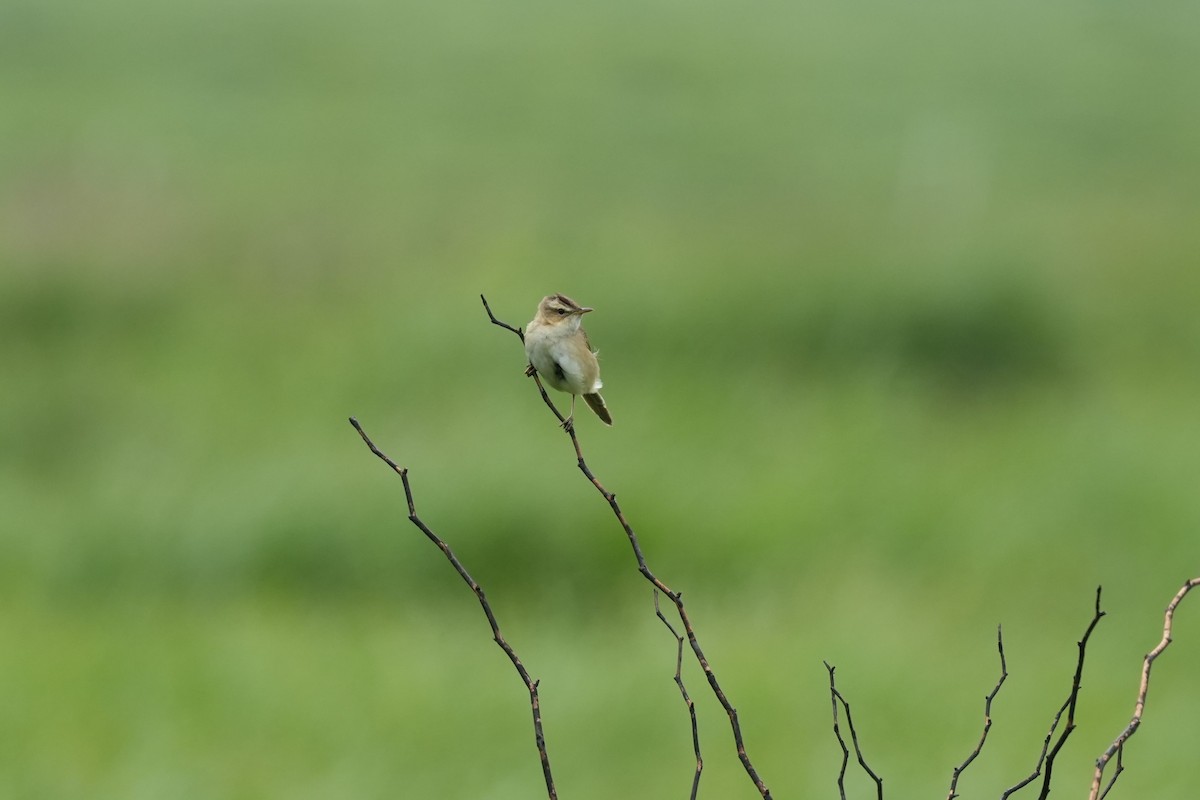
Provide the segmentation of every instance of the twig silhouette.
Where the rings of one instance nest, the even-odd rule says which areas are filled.
[[[846,800],[845,787],[844,781],[849,761],[849,751],[839,728],[838,705],[838,697],[834,677],[834,668],[827,662],[823,662],[829,672],[833,726],[833,731],[842,752],[842,756],[837,781],[840,800]]]
[[[1116,754],[1116,764],[1113,775],[1099,796],[1100,800],[1106,797],[1109,792],[1113,787],[1119,775],[1124,771],[1123,760],[1123,742],[1117,747]],[[1104,768],[1099,765],[1099,758],[1097,770],[1102,774]],[[1094,798],[1094,793],[1088,797]],[[1093,791],[1096,786],[1093,785]]]
[[[846,721],[850,731],[851,739],[858,763],[871,779],[875,782],[878,800],[883,800],[883,781],[867,764],[861,750],[857,733],[852,720],[850,705],[836,687],[835,678],[835,667],[827,662],[823,662],[828,672],[832,706],[833,730],[842,751],[842,759],[837,782],[841,800],[846,798],[844,781],[849,759],[849,751],[840,730],[838,708],[839,701],[845,711]]]
[[[1126,727],[1097,760],[1089,797],[1089,800],[1098,800],[1107,794],[1123,770],[1122,759],[1124,744],[1140,727],[1147,699],[1152,664],[1172,642],[1172,630],[1174,614],[1179,605],[1191,590],[1200,584],[1200,576],[1186,581],[1169,603],[1165,611],[1163,633],[1161,640],[1144,658],[1139,689],[1132,718]],[[1115,772],[1101,793],[1104,769],[1115,754],[1117,761]]]
[[[1030,775],[1005,791],[1001,796],[1003,800],[1033,781],[1040,775],[1044,775],[1039,800],[1045,800],[1049,793],[1054,761],[1067,739],[1075,728],[1074,716],[1080,690],[1087,643],[1093,631],[1105,613],[1100,607],[1101,597],[1101,587],[1097,587],[1094,615],[1083,636],[1077,643],[1078,653],[1076,667],[1069,695],[1054,717],[1048,732],[1044,740],[1041,752],[1034,770]],[[1064,712],[1067,713],[1066,725],[1052,749],[1047,753],[1048,748]]]
[[[677,645],[676,658],[676,668],[674,678],[689,713],[694,753],[696,760],[696,766],[691,787],[690,800],[694,800],[697,796],[703,765],[699,740],[698,727],[694,701],[689,696],[681,676],[684,638],[678,634],[676,630],[662,613],[659,603],[659,591],[654,588],[653,593],[656,616],[662,621],[676,640]]]
[[[746,772],[764,800],[771,800],[770,792],[753,765],[745,749],[737,710],[728,699],[700,645],[680,593],[673,590],[654,574],[648,566],[636,535],[617,502],[615,493],[609,492],[596,477],[585,461],[578,438],[572,425],[564,425],[564,431],[572,441],[579,469],[605,499],[622,527],[633,551],[639,573],[675,605],[688,642],[715,696],[729,717],[738,756]],[[526,372],[533,378],[545,403],[562,423],[565,419],[551,401],[536,371],[531,369]],[[485,297],[481,295],[482,302],[491,322],[514,333],[524,342],[523,331],[496,318]]]
[[[1002,628],[998,625],[997,632],[997,640],[1001,671],[1001,675],[991,692],[985,696],[984,723],[983,730],[979,741],[975,748],[961,764],[954,768],[948,794],[947,800],[954,800],[958,795],[956,789],[960,776],[982,751],[986,741],[992,725],[991,706],[1001,687],[1008,676],[1003,645]]]
[[[557,800],[557,795],[545,742],[538,691],[538,681],[532,679],[515,651],[502,635],[497,620],[482,588],[470,575],[447,543],[435,534],[417,515],[407,469],[401,467],[377,447],[365,432],[356,418],[351,417],[349,421],[372,452],[401,477],[409,512],[409,520],[421,530],[442,552],[459,575],[475,594],[486,616],[492,631],[494,640],[511,661],[529,692],[536,744],[545,780],[549,800]]]

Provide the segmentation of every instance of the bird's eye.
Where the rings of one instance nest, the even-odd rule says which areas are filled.
[[[568,314],[567,313],[566,309],[560,308],[556,309],[555,308],[557,315],[558,313],[560,316]]]

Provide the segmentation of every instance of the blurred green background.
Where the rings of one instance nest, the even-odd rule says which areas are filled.
[[[980,733],[983,697],[998,677],[994,626],[1004,623],[1010,677],[995,704],[991,743],[958,786],[964,796],[996,796],[1031,770],[1052,713],[1063,700],[1098,583],[1109,612],[1092,639],[1076,730],[1058,765],[1057,791],[1084,795],[1094,759],[1130,718],[1141,657],[1158,639],[1162,608],[1184,579],[1200,573],[1200,269],[1200,4],[701,2],[197,2],[7,0],[0,24],[0,795],[24,798],[526,798],[544,796],[525,693],[466,588],[407,519],[400,485],[345,422],[351,413],[411,473],[419,510],[486,587],[505,632],[540,684],[550,753],[563,798],[686,797],[692,759],[685,712],[671,680],[675,654],[621,533],[532,387],[516,337],[488,324],[478,294],[507,322],[525,325],[542,294],[560,290],[589,305],[615,428],[581,414],[580,435],[592,468],[619,496],[655,571],[686,596],[704,646],[741,716],[750,754],[777,798],[837,796],[824,658],[835,664],[869,757],[893,797],[939,796]],[[1115,797],[1183,798],[1195,793],[1200,610],[1184,605]],[[727,723],[693,664],[684,676],[700,707],[706,797],[756,797],[734,756]]]

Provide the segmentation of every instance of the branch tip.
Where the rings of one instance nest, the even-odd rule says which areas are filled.
[[[492,630],[493,638],[509,658],[530,694],[530,706],[533,718],[535,741],[541,762],[549,800],[557,800],[557,792],[552,776],[549,758],[545,745],[538,694],[538,681],[532,679],[515,651],[501,633],[498,622],[482,588],[470,575],[447,543],[422,521],[416,511],[407,468],[402,468],[374,444],[355,417],[350,417],[349,421],[373,454],[382,460],[401,477],[409,510],[409,519],[434,545],[438,547],[454,569],[476,596]]]
[[[1162,637],[1157,646],[1144,656],[1140,682],[1133,714],[1128,724],[1097,760],[1088,800],[1099,800],[1107,795],[1124,769],[1122,761],[1124,743],[1135,734],[1141,723],[1147,701],[1152,664],[1172,642],[1172,628],[1175,611],[1190,591],[1200,584],[1200,576],[1185,581],[1165,608]],[[1114,773],[1102,790],[1103,774],[1107,765],[1115,754],[1117,763]]]
[[[639,573],[673,602],[684,631],[684,635],[716,698],[728,716],[738,757],[745,771],[764,800],[771,800],[770,791],[756,771],[745,749],[737,713],[722,689],[702,649],[689,616],[684,607],[680,594],[672,590],[650,570],[635,533],[616,500],[616,494],[608,491],[591,470],[584,457],[578,437],[573,425],[563,424],[563,429],[570,439],[576,455],[578,468],[607,502],[625,534],[636,561]],[[533,371],[532,376],[544,402],[561,423],[567,422],[550,399],[537,373]],[[524,341],[523,331],[496,318],[482,293],[481,300],[492,323],[511,331]],[[700,770],[698,742],[696,746],[697,769],[694,774],[692,795],[694,799]]]

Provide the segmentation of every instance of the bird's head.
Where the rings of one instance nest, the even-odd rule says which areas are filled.
[[[538,318],[541,323],[549,325],[567,325],[578,328],[583,315],[595,310],[589,307],[582,307],[570,298],[560,293],[547,296],[540,302],[538,309]]]

